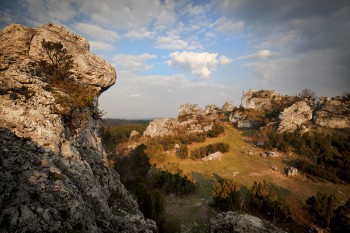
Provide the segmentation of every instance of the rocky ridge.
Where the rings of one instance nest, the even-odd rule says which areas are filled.
[[[97,96],[115,83],[116,75],[114,68],[100,58],[90,53],[88,42],[83,38],[68,31],[60,25],[49,24],[36,28],[31,28],[20,25],[11,25],[3,29],[0,34],[0,106],[0,142],[0,203],[2,211],[0,215],[0,232],[63,232],[72,231],[95,232],[157,232],[156,226],[153,221],[145,219],[139,210],[136,200],[131,196],[120,182],[119,176],[113,169],[109,168],[107,158],[98,133],[99,123],[88,108],[81,113],[85,116],[75,120],[79,126],[74,129],[67,127],[61,115],[54,110],[60,108],[60,103],[55,94],[60,91],[49,86],[42,76],[36,65],[37,61],[44,58],[41,40],[60,42],[74,60],[71,79],[97,90],[93,108],[97,108]]]

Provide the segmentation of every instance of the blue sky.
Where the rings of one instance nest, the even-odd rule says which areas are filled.
[[[220,0],[196,1],[182,0],[178,1],[154,0],[107,0],[103,1],[89,0],[8,0],[2,0],[0,7],[0,29],[11,23],[18,23],[33,27],[48,23],[60,23],[72,31],[85,37],[90,43],[92,52],[102,57],[116,68],[118,77],[116,84],[100,96],[100,108],[107,112],[106,117],[121,118],[175,117],[179,106],[184,103],[196,103],[203,107],[208,104],[223,105],[225,101],[231,100],[239,106],[242,92],[247,89],[273,89],[282,94],[294,95],[304,88],[313,89],[318,96],[336,96],[350,91],[350,2],[346,0],[310,0],[306,1],[292,0],[285,1],[281,0]]]

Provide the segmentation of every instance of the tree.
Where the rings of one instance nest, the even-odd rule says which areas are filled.
[[[44,59],[40,60],[39,65],[43,73],[47,75],[49,79],[47,81],[52,82],[62,81],[68,78],[72,74],[70,70],[73,68],[73,61],[72,56],[67,54],[67,49],[64,48],[61,42],[44,41],[44,38],[42,42],[41,42],[43,50],[47,57],[48,61]]]
[[[213,198],[216,205],[221,208],[225,210],[229,210],[234,208],[234,207],[238,205],[239,200],[240,196],[240,185],[232,180],[230,179],[224,179],[222,180],[217,182],[212,193],[212,198]]]
[[[309,209],[311,213],[319,223],[322,227],[329,227],[330,223],[331,220],[334,215],[334,210],[336,206],[336,201],[337,201],[334,195],[335,194],[326,195],[328,194],[323,194],[319,192],[317,192],[316,196],[312,196],[308,198],[306,202],[309,207]]]
[[[187,159],[188,157],[188,149],[187,145],[185,145],[181,144],[178,149],[177,147],[176,150],[176,154],[178,158],[183,159]]]
[[[303,98],[307,98],[316,99],[316,97],[317,97],[315,92],[310,89],[306,89],[306,87],[304,90],[303,88],[299,94],[299,97]]]

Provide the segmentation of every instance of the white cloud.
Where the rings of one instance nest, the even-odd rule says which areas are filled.
[[[254,59],[258,59],[256,58],[262,59],[266,59],[272,55],[272,52],[269,50],[261,50],[255,53],[250,54],[238,57],[237,60],[241,60]]]
[[[130,97],[135,98],[141,97],[139,96],[141,95],[137,93],[135,94],[131,94]]]
[[[179,50],[187,48],[189,45],[189,43],[177,37],[163,36],[165,37],[160,37],[157,39],[156,46],[158,48],[175,50]]]
[[[137,40],[146,38],[150,38],[154,37],[154,32],[149,31],[145,28],[141,28],[137,30],[133,30],[128,32],[124,34],[124,36],[130,39],[135,39]]]
[[[114,49],[113,45],[110,44],[105,42],[97,41],[90,41],[89,43],[91,47],[92,51],[108,51]]]
[[[213,25],[217,31],[225,33],[235,34],[244,28],[245,25],[243,21],[232,21],[225,17],[222,17],[218,19]]]
[[[218,57],[218,53],[198,52],[191,52],[185,51],[183,52],[175,52],[170,54],[171,59],[166,62],[169,66],[176,66],[186,71],[188,71],[195,75],[199,76],[201,78],[205,79],[209,79],[212,71],[214,71],[218,65],[222,64],[222,65],[230,63],[231,61],[230,59],[224,56]]]
[[[113,61],[115,64],[117,69],[120,69],[126,71],[130,71],[132,72],[146,70],[151,68],[152,66],[146,63],[147,60],[157,58],[157,56],[151,54],[145,53],[141,55],[117,55],[113,57]]]
[[[109,30],[104,29],[101,27],[96,25],[85,23],[76,23],[72,25],[73,29],[74,29],[84,34],[90,38],[92,39],[104,41],[110,41],[108,42],[114,41],[118,39],[120,39],[120,37],[117,32],[116,32]]]

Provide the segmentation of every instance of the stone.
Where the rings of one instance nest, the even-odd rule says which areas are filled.
[[[123,186],[115,170],[109,167],[106,153],[103,148],[99,132],[99,121],[94,118],[91,112],[93,107],[96,111],[98,103],[96,98],[91,109],[86,109],[86,119],[82,121],[81,116],[77,116],[78,127],[73,131],[64,123],[63,116],[52,110],[60,105],[53,92],[58,92],[43,80],[34,64],[41,59],[45,59],[41,46],[41,40],[60,42],[72,57],[74,63],[73,74],[76,81],[95,89],[100,94],[116,82],[116,72],[112,66],[95,55],[89,52],[89,44],[85,39],[70,32],[60,25],[48,24],[35,28],[31,28],[16,24],[5,27],[0,33],[0,64],[4,64],[0,70],[0,152],[1,156],[0,171],[0,208],[1,232],[40,232],[68,232],[72,231],[93,232],[157,232],[155,221],[144,218],[135,199]]]
[[[288,167],[290,168],[287,168],[286,172],[287,176],[296,176],[300,173],[298,173],[298,169],[293,167]]]
[[[153,137],[158,136],[164,136],[171,135],[175,134],[174,129],[175,131],[175,120],[173,119],[164,118],[160,119],[156,119],[150,122],[143,134],[145,136]]]
[[[280,95],[275,92],[276,91],[270,90],[261,90],[249,89],[251,90],[244,91],[241,100],[241,107],[248,109],[254,109],[258,111],[262,111],[266,109],[270,109],[272,104],[271,101],[273,99],[277,99]]]
[[[210,154],[209,155],[204,157],[203,159],[202,157],[202,161],[209,161],[216,160],[220,160],[223,155],[223,153],[219,151],[217,151],[217,152]]]
[[[278,128],[278,132],[282,133],[283,132],[294,132],[297,128],[303,124],[310,122],[312,118],[312,110],[308,104],[304,101],[300,101],[295,103],[289,107],[284,109],[279,115],[279,120],[280,120]]]
[[[226,103],[222,106],[221,111],[225,113],[227,112],[231,112],[236,108],[232,101],[226,101],[228,102],[224,102]]]
[[[314,115],[313,120],[315,125],[323,127],[341,129],[346,128],[350,128],[350,99],[332,98],[320,98],[320,102],[318,107]]]
[[[209,233],[215,233],[219,232],[222,233],[242,232],[257,233],[286,233],[283,230],[276,227],[270,223],[266,221],[251,215],[238,213],[230,211],[218,214],[215,218],[210,219],[209,226]]]
[[[239,109],[236,109],[231,113],[229,117],[229,121],[238,128],[254,128],[258,127],[262,124],[259,120],[253,119],[254,118],[248,115],[248,111]]]
[[[273,157],[271,158],[275,157],[279,157],[280,155],[278,152],[274,151],[266,151],[265,154],[269,157]]]
[[[134,130],[132,130],[132,132],[130,134],[130,138],[138,137],[140,134],[138,131]]]
[[[212,105],[206,105],[204,110],[205,116],[209,117],[213,119],[215,119],[219,116],[220,112],[220,108],[216,105],[214,104],[210,104]]]

